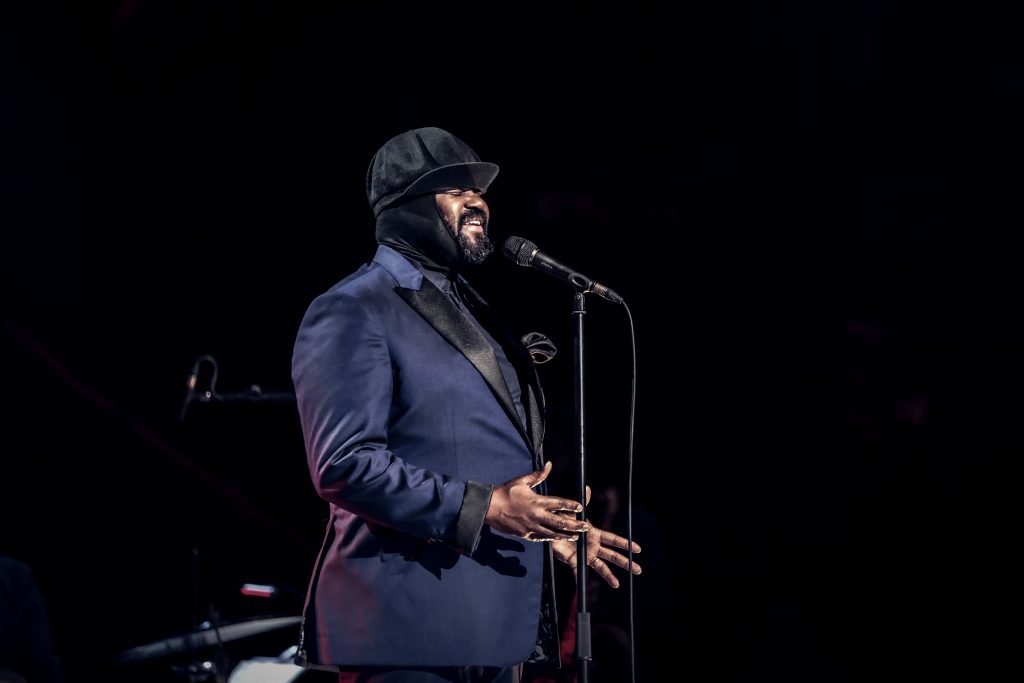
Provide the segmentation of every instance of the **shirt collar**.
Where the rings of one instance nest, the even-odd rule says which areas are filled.
[[[445,294],[450,295],[452,291],[452,281],[447,278],[443,273],[426,269],[421,269],[421,274]]]

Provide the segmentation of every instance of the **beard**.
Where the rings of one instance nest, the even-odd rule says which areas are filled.
[[[487,214],[480,209],[470,208],[463,212],[458,219],[458,226],[455,232],[456,240],[463,260],[469,265],[478,265],[484,262],[495,249],[487,234]],[[479,218],[482,222],[482,232],[477,239],[463,230],[465,222],[474,218]]]

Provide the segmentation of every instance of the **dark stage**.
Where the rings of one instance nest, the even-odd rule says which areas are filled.
[[[326,516],[309,478],[291,389],[290,360],[296,329],[310,300],[374,254],[373,217],[363,192],[366,169],[373,152],[391,135],[420,126],[445,127],[502,170],[487,194],[495,243],[519,234],[622,294],[635,323],[637,367],[632,523],[645,571],[634,582],[636,680],[858,682],[946,677],[985,681],[1008,666],[1017,589],[1011,562],[1011,464],[1018,460],[1022,330],[1017,291],[1024,85],[1020,7],[852,2],[704,3],[666,8],[539,5],[473,6],[128,0],[34,3],[0,9],[4,301],[0,337],[4,394],[0,483],[0,552],[32,564],[69,681],[186,680],[187,652],[119,664],[118,653],[188,633],[208,618],[229,622],[298,615]],[[632,346],[625,308],[591,295],[586,320],[588,478],[597,493],[590,516],[626,532]],[[572,288],[496,255],[475,274],[479,291],[523,329],[545,332],[560,351],[541,371],[549,410],[548,457],[555,461],[554,485],[573,495]],[[594,681],[628,681],[628,592],[594,588]],[[220,666],[282,653],[298,636],[293,625],[229,640]],[[218,400],[186,399],[186,378],[204,354],[216,360]],[[556,567],[565,612],[575,587],[567,567]],[[271,598],[242,594],[246,583],[274,586]],[[199,389],[210,386],[210,363],[200,363]],[[548,683],[572,681],[571,665]]]

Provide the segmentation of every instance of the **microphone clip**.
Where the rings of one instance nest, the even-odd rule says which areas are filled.
[[[219,367],[215,358],[208,354],[199,357],[195,362],[186,383],[186,394],[179,414],[178,421],[183,422],[190,404],[195,401],[207,403],[216,397],[215,387],[219,372]],[[207,388],[203,390],[198,390],[197,385],[199,381],[200,369],[205,362],[212,367]]]

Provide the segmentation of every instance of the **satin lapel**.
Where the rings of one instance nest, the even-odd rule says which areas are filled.
[[[396,293],[432,326],[442,337],[463,354],[479,372],[504,410],[527,443],[531,444],[530,436],[520,421],[491,346],[475,327],[437,287],[424,278],[420,290],[407,289],[399,286],[395,288]]]

